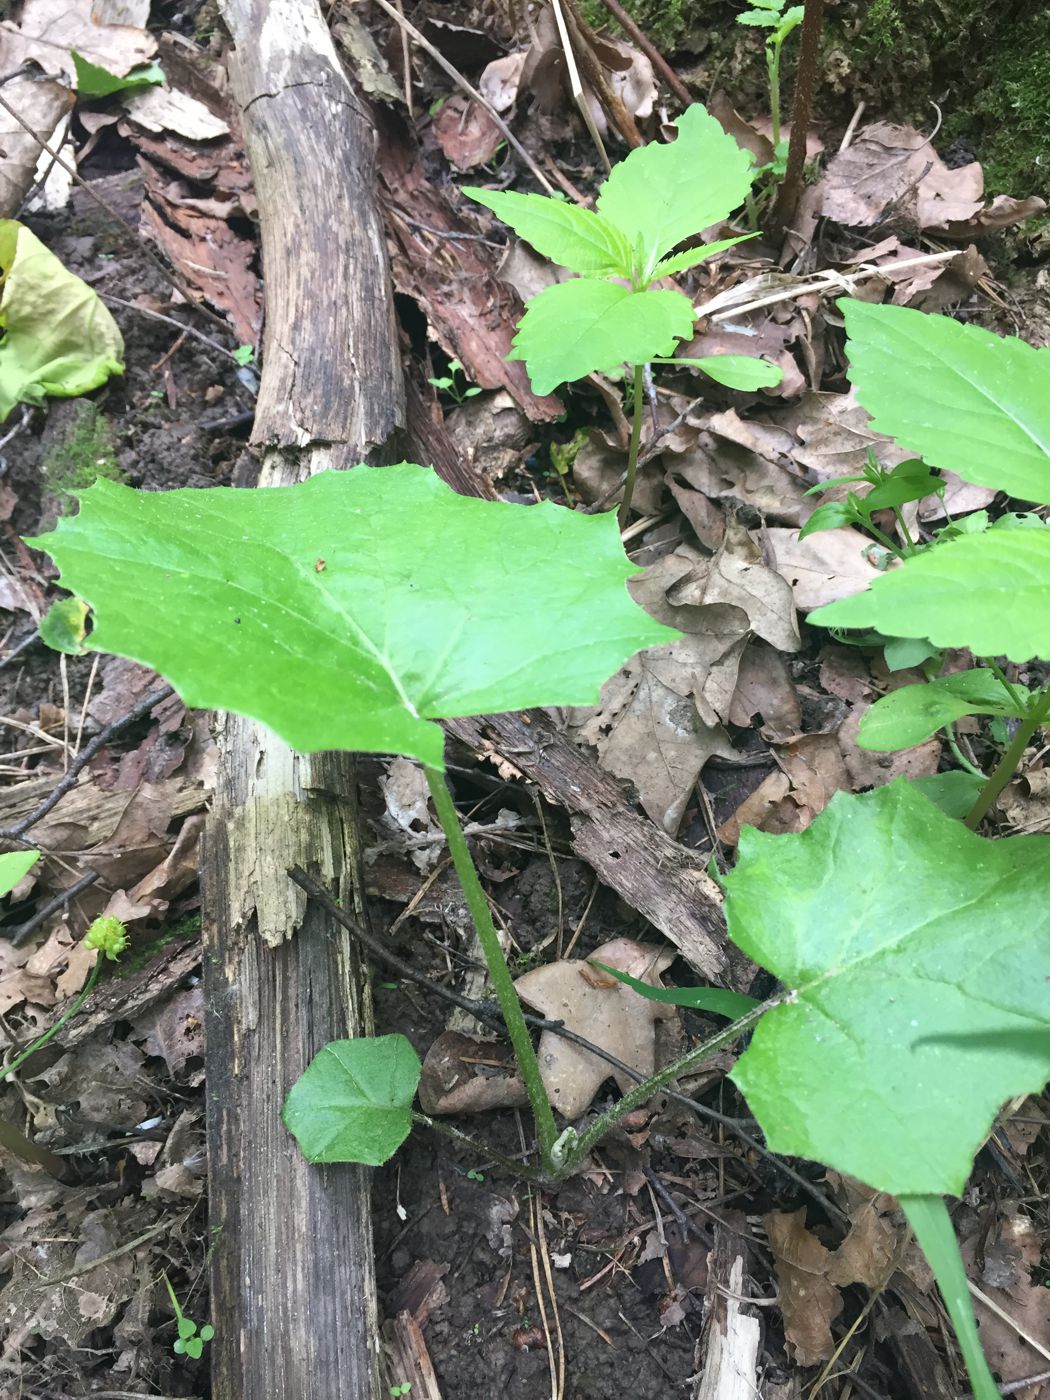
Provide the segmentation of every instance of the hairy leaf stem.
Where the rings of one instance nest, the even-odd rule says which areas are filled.
[[[637,470],[645,398],[644,391],[644,365],[635,365],[633,381],[633,413],[623,498],[618,517],[618,523],[622,533],[628,524]]]
[[[489,906],[467,843],[445,775],[441,770],[425,764],[424,768],[430,792],[482,949],[493,985],[523,1079],[536,1126],[544,1167],[552,1166],[551,1150],[558,1135],[553,1115],[540,1074],[537,1058],[507,963],[500,944]]]

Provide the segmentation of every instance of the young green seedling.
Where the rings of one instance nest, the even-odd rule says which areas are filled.
[[[490,209],[541,254],[578,275],[546,289],[528,301],[508,358],[524,360],[535,392],[543,394],[596,371],[618,373],[626,363],[633,375],[632,428],[621,517],[625,524],[633,491],[644,407],[644,367],[652,363],[687,364],[728,387],[755,389],[779,383],[780,369],[747,356],[718,356],[670,361],[678,342],[691,336],[695,317],[690,299],[680,291],[653,287],[662,279],[683,272],[751,235],[737,236],[674,253],[675,247],[723,221],[746,200],[753,178],[752,159],[699,104],[678,118],[678,138],[671,144],[652,143],[634,151],[613,169],[597,195],[596,212],[542,195],[465,188],[464,193]]]
[[[794,5],[785,9],[786,0],[752,0],[751,8],[736,16],[736,23],[746,26],[766,28],[769,32],[766,39],[765,50],[770,99],[772,139],[775,157],[770,172],[778,179],[784,174],[786,167],[787,148],[781,137],[780,94],[780,74],[781,52],[785,41],[803,21],[805,8],[801,5]]]
[[[205,1344],[215,1337],[215,1329],[209,1322],[198,1328],[198,1324],[184,1314],[167,1274],[163,1273],[163,1278],[176,1319],[178,1335],[173,1344],[173,1351],[178,1355],[186,1355],[193,1359],[198,1359],[202,1356]]]
[[[1030,740],[1050,714],[1050,684],[1033,691],[1009,679],[995,658],[1004,656],[1017,663],[1050,656],[1050,528],[1033,512],[1012,512],[990,525],[986,514],[967,529],[949,527],[929,546],[917,544],[901,521],[901,547],[872,526],[871,511],[921,498],[929,478],[921,464],[906,461],[889,474],[866,472],[873,485],[867,496],[818,507],[803,533],[850,522],[871,530],[903,561],[864,592],[813,611],[808,620],[837,628],[873,629],[882,636],[910,640],[931,657],[947,648],[967,648],[983,659],[980,668],[904,687],[878,701],[863,717],[858,743],[875,751],[911,747],[966,715],[987,715],[1018,722],[1012,741],[973,803],[966,821],[976,827],[1014,772]],[[940,316],[843,299],[839,304],[846,321],[851,380],[876,429],[895,437],[930,465],[1027,502],[1050,505],[1050,365],[1046,351]]]
[[[460,385],[459,381],[463,371],[463,364],[457,359],[451,359],[449,363],[449,374],[445,376],[428,378],[427,383],[448,394],[456,404],[462,404],[467,400],[480,394],[482,390],[479,386]]]

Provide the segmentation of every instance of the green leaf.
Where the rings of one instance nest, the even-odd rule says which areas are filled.
[[[1017,663],[1050,655],[1050,531],[1018,530],[959,537],[909,558],[903,566],[876,577],[868,590],[812,611],[807,620],[827,627],[874,628],[886,635],[927,639],[938,648],[966,647],[981,656],[1005,655]]]
[[[180,1314],[177,1320],[177,1330],[180,1337],[184,1339],[188,1339],[196,1335],[197,1331],[197,1324],[192,1320]]]
[[[630,243],[615,225],[599,214],[574,204],[539,195],[492,191],[479,188],[462,188],[462,194],[491,210],[541,255],[580,274],[631,276],[632,250]]]
[[[746,200],[753,178],[751,154],[741,149],[701,104],[692,105],[677,119],[678,137],[672,144],[651,143],[633,151],[613,169],[597,197],[598,212],[620,229],[631,247],[641,249],[644,267],[650,268],[685,239],[721,221]]]
[[[984,783],[982,779],[971,773],[961,770],[954,770],[909,780],[911,784],[931,802],[950,817],[962,820],[972,808]]]
[[[845,298],[837,302],[845,317],[848,339],[849,377],[876,430],[894,437],[937,467],[955,472],[965,480],[997,489],[1024,500],[1050,504],[1050,349],[1037,349],[1014,337],[1000,337],[975,326],[905,308],[870,304]]]
[[[263,722],[302,753],[333,749],[405,753],[440,768],[443,736],[436,719],[545,705],[594,704],[602,682],[635,651],[678,635],[650,619],[630,598],[624,581],[636,571],[623,554],[614,514],[585,516],[551,504],[524,506],[459,497],[429,469],[404,465],[322,473],[298,485],[261,490],[213,489],[142,493],[102,479],[80,495],[80,512],[34,543],[52,554],[67,586],[93,606],[95,624],[87,647],[136,659],[166,677],[190,707],[232,710]]]
[[[656,987],[617,969],[590,959],[593,966],[631,988],[647,999],[659,1003],[691,1008],[723,1016],[732,1021],[738,1019],[747,1014],[760,1004],[756,999],[727,990],[711,987],[666,988]]]
[[[81,599],[74,596],[55,601],[41,620],[38,629],[41,640],[52,649],[68,655],[83,655],[88,650],[84,643],[86,632],[86,620],[91,608]]]
[[[18,851],[0,855],[0,899],[12,891],[39,858],[40,853],[35,851]]]
[[[884,643],[883,654],[887,669],[891,672],[919,667],[926,661],[939,654],[940,649],[932,645],[928,640],[920,638],[887,638]]]
[[[898,506],[921,499],[933,494],[943,494],[945,487],[945,479],[933,473],[920,459],[911,459],[895,468],[862,498],[862,504],[867,512]],[[909,468],[905,472],[899,468]]]
[[[405,1036],[394,1035],[329,1042],[315,1057],[287,1095],[281,1117],[310,1162],[354,1162],[375,1166],[389,1160],[411,1130],[411,1107],[421,1072],[419,1057]]]
[[[4,334],[0,344],[0,423],[20,401],[40,406],[48,396],[69,397],[86,394],[123,370],[123,342],[115,321],[94,291],[67,269],[25,226],[13,220],[0,220],[0,327]]]
[[[1042,1060],[1001,1048],[998,1052],[917,1043],[927,1036],[1050,1028],[1050,863],[1046,836],[1022,836],[989,842],[940,812],[903,779],[861,796],[839,794],[802,834],[775,836],[745,828],[741,834],[739,864],[729,876],[726,912],[731,938],[747,955],[774,973],[793,994],[761,1020],[732,1077],[744,1093],[774,1152],[809,1157],[892,1194],[960,1192],[1000,1104],[1013,1095],[1039,1092],[1050,1073],[1050,1036]]]
[[[202,1342],[209,1342],[215,1337],[215,1329],[210,1323],[200,1327],[199,1336]]]
[[[616,283],[579,278],[547,288],[528,302],[508,358],[525,360],[534,392],[547,395],[564,382],[575,380],[595,371],[611,371],[623,363],[642,364],[673,353],[676,341],[691,335],[695,316],[690,299],[680,292],[668,290],[634,292]]]
[[[80,100],[95,100],[123,91],[137,91],[152,86],[165,84],[165,75],[159,64],[154,63],[136,68],[123,77],[116,75],[86,59],[75,50],[70,50],[75,70],[77,95]]]
[[[726,354],[699,358],[676,358],[673,363],[692,366],[699,369],[709,378],[731,389],[753,391],[778,385],[784,376],[779,367],[754,357],[739,355]]]
[[[856,510],[846,502],[834,501],[824,503],[816,508],[804,523],[799,532],[800,541],[813,534],[853,524],[857,518]]]
[[[736,22],[741,25],[774,29],[778,28],[781,21],[778,14],[749,11],[736,16]]]
[[[743,235],[710,243],[699,247],[689,249],[661,260],[654,268],[650,280],[655,281],[662,277],[675,275],[688,270],[720,252],[738,243],[757,236],[757,233]]]
[[[992,671],[985,667],[935,679],[925,684],[908,685],[882,697],[865,712],[860,724],[857,743],[866,750],[888,751],[912,747],[921,743],[945,725],[971,714],[985,714],[1021,717],[1026,713],[1015,706],[1005,688]],[[1026,687],[1018,685],[1014,689],[1026,700],[1030,693]]]

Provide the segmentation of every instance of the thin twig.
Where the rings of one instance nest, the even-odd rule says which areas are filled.
[[[106,727],[84,747],[49,794],[28,816],[10,826],[0,828],[0,839],[8,841],[19,841],[27,831],[49,813],[74,785],[81,770],[108,742],[148,714],[157,705],[174,693],[172,687],[166,686],[152,692],[129,712]]]
[[[422,48],[454,82],[486,111],[508,143],[522,159],[548,195],[554,195],[554,189],[540,168],[514,135],[498,112],[411,22],[399,13],[390,0],[373,0],[376,4]]]
[[[552,7],[568,74],[571,94],[594,144],[606,173],[611,172],[611,163],[588,103],[562,5],[560,0],[552,0]]]
[[[90,868],[83,876],[71,886],[57,894],[34,913],[32,917],[8,935],[10,943],[15,947],[19,947],[53,914],[72,901],[75,897],[95,883],[99,878],[99,872]]]
[[[240,363],[235,354],[204,333],[169,316],[126,300],[106,292],[97,291],[97,295],[104,301],[137,313],[145,317],[170,325],[183,333],[197,339],[221,355],[231,360],[240,367]],[[161,362],[152,367],[157,369]]]

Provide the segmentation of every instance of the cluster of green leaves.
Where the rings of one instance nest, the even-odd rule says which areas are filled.
[[[670,144],[651,143],[632,152],[613,169],[598,194],[595,212],[548,196],[467,188],[463,193],[494,212],[541,255],[579,275],[548,288],[528,302],[509,358],[524,360],[535,392],[544,394],[595,371],[616,372],[623,364],[642,365],[673,355],[676,343],[693,334],[693,304],[681,291],[652,288],[658,280],[684,272],[749,235],[736,236],[675,253],[674,248],[724,220],[746,200],[753,178],[752,159],[699,104],[692,106],[678,120],[678,138]],[[734,387],[760,388],[778,383],[781,371],[760,361],[740,356],[704,358],[687,362],[713,378]]]
[[[903,561],[875,580],[868,591],[815,610],[809,620],[831,627],[862,629],[867,637],[901,639],[889,646],[891,665],[927,664],[932,679],[896,690],[873,705],[862,721],[858,742],[867,749],[888,750],[910,747],[964,716],[977,714],[1024,721],[1046,697],[1008,680],[994,661],[964,673],[936,677],[943,650],[966,647],[980,658],[1005,657],[1017,663],[1050,656],[1050,527],[1033,511],[1013,511],[992,522],[985,511],[947,527],[927,546],[912,540],[899,508],[944,487],[930,469],[950,470],[966,481],[1001,490],[1017,501],[1050,505],[1050,351],[1035,349],[1021,340],[908,309],[843,300],[851,379],[876,428],[923,455],[885,472],[870,463],[861,479],[872,484],[867,494],[819,506],[802,533],[854,523],[869,531]],[[892,508],[904,543],[896,545],[872,522],[873,513]]]
[[[460,378],[464,372],[462,362],[455,358],[449,361],[449,375],[428,378],[427,382],[436,388],[446,393],[458,404],[463,404],[466,400],[478,395],[483,391],[477,386],[464,386],[460,384]]]
[[[176,1319],[177,1337],[173,1344],[173,1352],[178,1355],[185,1355],[193,1359],[198,1359],[202,1356],[205,1344],[211,1341],[215,1335],[215,1328],[209,1323],[200,1326],[184,1313],[166,1273],[163,1276]]]

